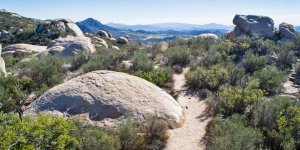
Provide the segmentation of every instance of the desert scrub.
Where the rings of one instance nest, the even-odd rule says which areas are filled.
[[[146,51],[145,51],[140,50],[135,52],[132,58],[133,69],[136,71],[143,71],[147,72],[152,71],[154,67],[154,63],[147,55]]]
[[[34,89],[33,88],[32,86],[33,84],[33,80],[29,79],[25,79],[13,76],[8,76],[6,77],[0,77],[0,112],[4,112],[7,113],[13,111],[14,111],[17,106],[17,101],[24,99],[24,96]]]
[[[244,149],[251,150],[259,149],[259,147],[262,142],[263,137],[259,130],[249,127],[246,118],[242,116],[236,115],[234,115],[229,118],[225,119],[218,117],[214,118],[210,123],[207,130],[209,139],[208,142],[208,149],[211,150],[234,150],[232,149],[240,150]]]
[[[96,50],[96,52],[92,54],[86,63],[84,63],[86,61],[83,55],[81,59],[77,59],[81,61],[83,60],[83,65],[81,65],[81,68],[83,71],[85,73],[98,70],[115,70],[118,66],[118,65],[122,59],[123,61],[123,54],[118,51],[114,49],[102,48]],[[78,64],[81,64],[79,61]],[[74,66],[78,66],[80,65],[76,65]],[[75,62],[72,63],[75,64]]]
[[[185,76],[187,80],[187,84],[190,88],[195,90],[200,89],[207,89],[215,91],[216,90],[223,84],[228,82],[229,80],[229,73],[226,68],[225,68],[221,65],[214,65],[209,69],[207,69],[203,67],[199,67],[192,71],[188,72]]]
[[[171,81],[172,77],[172,72],[171,68],[167,67],[169,68],[161,69],[154,70],[150,72],[138,71],[133,74],[134,75],[144,79],[156,85],[161,87],[168,82]]]
[[[28,77],[34,81],[34,82],[33,86],[38,88],[39,89],[47,87],[50,88],[58,84],[62,83],[66,74],[67,70],[63,65],[64,65],[65,61],[62,57],[46,55],[47,56],[42,56],[38,58],[33,58],[29,61],[28,62],[24,62],[20,67],[21,71],[20,72],[20,76],[23,76]]]
[[[168,49],[167,50],[165,55],[167,59],[167,63],[171,65],[176,65],[185,66],[189,64],[190,62],[191,57],[191,53],[189,49],[185,47],[172,47]]]

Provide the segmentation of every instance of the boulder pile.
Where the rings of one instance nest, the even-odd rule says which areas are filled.
[[[293,39],[295,36],[295,31],[293,25],[292,25],[285,23],[280,24],[279,29],[279,30],[274,27],[274,22],[272,18],[265,16],[245,15],[236,15],[233,20],[233,24],[236,25],[233,31],[227,33],[227,37],[231,39],[236,38],[248,36],[252,37],[255,36],[259,37],[276,39],[284,41]]]

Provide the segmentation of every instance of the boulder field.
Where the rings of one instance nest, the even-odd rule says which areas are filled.
[[[134,119],[139,122],[144,122],[153,117],[157,117],[163,120],[172,128],[176,128],[181,126],[184,119],[183,110],[177,101],[171,96],[155,85],[143,79],[123,73],[110,71],[95,71],[77,77],[68,81],[49,90],[30,105],[26,113],[36,115],[34,114],[44,113],[59,116],[78,116],[80,117],[85,116],[84,120],[87,120],[99,123],[114,122],[122,120],[127,114],[131,114]]]

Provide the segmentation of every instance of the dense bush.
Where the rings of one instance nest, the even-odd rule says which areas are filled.
[[[277,67],[273,66],[266,66],[268,67],[264,68],[261,70],[254,72],[253,77],[259,80],[260,84],[260,88],[264,90],[270,94],[274,94],[280,92],[282,83],[283,83],[285,79],[286,73],[277,69]]]
[[[9,114],[4,114],[0,113],[0,149],[12,149],[16,150],[23,149],[55,149],[59,150],[70,149],[75,149],[78,142],[75,138],[69,135],[69,132],[72,126],[72,121],[67,121],[62,118],[51,118],[47,116],[40,116],[36,119],[31,119],[27,117],[23,118],[22,123],[18,116]]]
[[[247,126],[248,125],[246,119],[243,117],[238,115],[234,115],[228,119],[223,119],[220,117],[216,117],[216,118],[212,120],[208,129],[208,134],[209,138],[208,149],[211,150],[240,150],[244,149],[251,150],[259,149],[259,147],[261,143],[263,138],[260,132],[259,131]]]
[[[117,68],[119,63],[123,59],[123,55],[119,52],[117,50],[111,49],[103,48],[101,49],[97,49],[97,51],[91,55],[88,62],[82,65],[82,67],[81,67],[84,73],[85,73],[98,70],[113,70]],[[85,62],[85,56],[81,56],[84,57],[79,60]],[[78,64],[80,64],[79,62]]]
[[[261,130],[264,135],[264,146],[265,148],[276,149],[281,149],[282,144],[284,138],[282,133],[278,132],[279,131],[278,126],[279,114],[283,111],[287,110],[289,106],[299,106],[299,102],[295,98],[279,96],[275,96],[277,97],[273,97],[270,101],[265,100],[263,101],[259,101],[255,106],[253,110],[252,120],[251,121],[253,125],[253,127],[258,128]]]
[[[42,88],[45,87],[50,88],[54,86],[63,82],[65,75],[65,74],[67,70],[63,67],[64,63],[64,59],[58,56],[54,56],[46,55],[48,56],[43,56],[39,58],[35,58],[30,61],[24,63],[21,67],[22,67],[21,74],[22,76],[26,76],[30,78],[34,81],[34,86],[38,88]]]
[[[134,73],[134,75],[144,79],[156,85],[161,87],[162,86],[168,82],[172,80],[172,70],[170,68],[166,68],[164,69],[160,69],[154,70],[150,72],[138,71]]]
[[[229,116],[235,113],[243,114],[246,110],[248,108],[259,101],[263,95],[263,91],[259,89],[259,85],[258,81],[254,80],[253,81],[249,81],[245,87],[241,87],[223,86],[217,94],[215,98],[210,99],[209,104],[212,108],[216,114],[221,114],[225,116]]]
[[[248,73],[252,73],[257,70],[259,70],[265,66],[266,66],[267,62],[267,61],[266,57],[262,56],[260,56],[256,55],[251,52],[248,52],[245,56],[243,63],[245,70]]]
[[[24,100],[26,94],[28,94],[32,89],[33,81],[29,79],[24,79],[12,76],[7,76],[9,77],[0,77],[0,112],[9,112],[14,111],[20,101]]]
[[[295,149],[299,149],[300,147],[300,107],[298,106],[289,106],[286,110],[282,110],[280,114],[279,113],[278,125],[279,131],[282,136],[283,134],[283,140],[281,144],[284,150],[285,149],[290,150]]]
[[[171,65],[178,65],[185,66],[189,64],[191,59],[191,54],[189,49],[185,47],[174,47],[167,49],[166,54],[167,62]]]
[[[186,75],[187,83],[188,86],[193,89],[203,89],[216,90],[223,84],[229,81],[229,74],[227,70],[227,69],[220,65],[215,65],[210,68],[211,69],[206,69],[203,67],[198,67],[196,70],[188,72]]]
[[[136,71],[143,71],[148,72],[153,70],[154,62],[148,57],[146,52],[139,50],[141,51],[136,51],[133,56],[132,60],[133,68]]]
[[[145,145],[143,136],[139,134],[141,132],[137,126],[138,125],[134,123],[131,117],[132,116],[128,116],[127,120],[123,122],[120,126],[120,131],[119,136],[120,134],[121,149],[124,150],[135,150],[142,149]]]
[[[76,148],[76,149],[81,150],[117,150],[121,148],[119,137],[113,131],[107,132],[106,132],[101,128],[99,127],[86,124],[79,121],[75,121],[70,132],[71,135],[76,138],[79,143]]]

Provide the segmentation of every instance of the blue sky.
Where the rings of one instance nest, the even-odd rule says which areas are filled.
[[[68,18],[78,21],[91,17],[99,20],[104,23],[112,22],[130,24],[145,24],[169,22],[191,23],[196,24],[217,23],[231,25],[234,14],[245,14],[264,15],[272,17],[277,25],[284,21],[296,25],[300,25],[300,0],[0,0],[0,8],[6,9],[6,10],[18,13],[23,16],[41,19]]]

